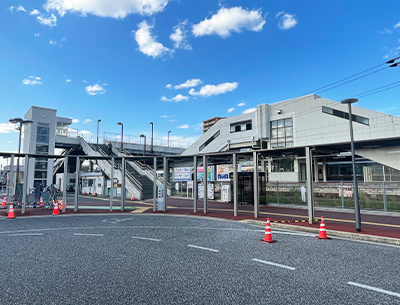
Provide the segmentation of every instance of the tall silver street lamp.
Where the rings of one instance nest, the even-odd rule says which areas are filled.
[[[154,126],[153,122],[150,122],[152,129],[151,144],[151,151],[153,154],[153,130],[154,132],[153,128]]]
[[[120,151],[122,154],[123,150],[123,123],[121,122],[116,123],[119,125],[121,125],[122,129],[121,134],[121,146]]]
[[[358,192],[358,188],[356,176],[355,155],[354,143],[353,130],[353,125],[352,123],[353,121],[351,104],[356,102],[359,100],[354,98],[348,98],[350,99],[345,99],[340,102],[343,104],[348,104],[349,112],[350,131],[351,145],[352,160],[353,180],[354,196],[355,208],[356,230],[357,231],[361,231],[361,222],[360,209]]]
[[[97,142],[96,151],[98,151],[98,146],[99,132],[99,124],[101,121],[101,119],[98,119],[97,124]]]
[[[171,132],[172,131],[168,131],[168,143],[167,141],[168,145],[168,148],[170,146],[169,141],[169,135]]]
[[[20,154],[21,143],[21,139],[22,125],[25,124],[31,124],[35,121],[29,119],[25,120],[19,117],[15,117],[15,118],[8,119],[10,123],[15,124],[19,123],[19,127],[17,127],[17,130],[19,130],[19,139],[18,154]],[[19,157],[18,155],[17,162],[16,183],[16,185],[18,184],[19,180]],[[18,195],[17,186],[15,190],[15,195]]]
[[[143,134],[141,134],[140,137],[143,138],[144,138],[144,157],[146,154],[146,136]]]

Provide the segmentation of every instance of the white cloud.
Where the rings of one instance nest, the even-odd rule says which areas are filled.
[[[91,123],[93,121],[90,119],[85,119],[84,123],[87,124],[87,123]]]
[[[250,108],[246,110],[242,113],[245,114],[250,113],[255,111],[258,109],[256,108]]]
[[[384,30],[377,32],[380,34],[391,34],[392,32],[390,29],[386,28]]]
[[[18,132],[18,130],[16,130],[16,126],[15,124],[7,123],[0,123],[0,133],[7,133]]]
[[[20,12],[23,11],[21,12],[26,12],[25,8],[20,5],[16,8],[16,11]]]
[[[171,89],[172,89],[173,85],[172,87],[172,84],[168,84],[167,83],[166,88]]]
[[[33,9],[30,13],[30,15],[39,15],[40,13],[37,9]]]
[[[180,102],[184,100],[189,100],[189,97],[185,96],[181,95],[183,94],[178,94],[178,95],[170,99],[169,99],[164,96],[162,96],[161,100],[164,101],[169,101]]]
[[[104,94],[106,91],[103,87],[98,84],[94,84],[96,85],[90,86],[85,87],[87,93],[90,95]]]
[[[50,27],[52,27],[56,26],[57,19],[55,15],[54,14],[50,14],[52,15],[48,18],[42,17],[43,16],[38,16],[37,18],[41,24],[46,25]]]
[[[290,14],[281,12],[282,14],[279,13],[279,16],[283,15],[282,16],[278,24],[278,27],[282,30],[287,30],[294,27],[297,23],[298,21],[295,17],[295,15]],[[278,15],[277,16],[278,18]]]
[[[25,85],[33,85],[42,84],[41,79],[40,77],[30,76],[29,77],[29,78],[22,79],[24,80],[21,82]]]
[[[34,36],[39,37],[40,35],[40,33],[34,33]]]
[[[229,111],[227,112],[232,113],[230,112],[234,111],[235,108],[231,108],[227,110]]]
[[[65,82],[67,83],[71,82],[71,79],[66,79]]]
[[[84,136],[90,139],[93,135],[90,131],[83,130],[79,131],[80,136],[81,135],[85,135]]]
[[[13,6],[11,6],[7,9],[11,11],[11,13],[13,13],[13,9],[16,7]]]
[[[150,31],[154,26],[148,25],[146,21],[142,21],[138,26],[140,28],[136,32],[132,31],[132,35],[134,34],[135,39],[139,45],[139,49],[144,55],[150,56],[154,58],[163,56],[167,51],[174,52],[165,47],[160,43],[156,41],[156,36],[152,37]]]
[[[242,107],[246,105],[246,103],[242,102],[237,105],[238,107]]]
[[[396,28],[400,28],[400,22],[399,22],[393,27]]]
[[[175,122],[177,120],[173,119],[169,119],[171,120],[168,120],[168,122]]]
[[[186,88],[190,88],[195,87],[202,83],[203,82],[199,79],[189,79],[184,83],[177,85],[176,84],[173,88],[176,90]]]
[[[78,13],[84,16],[88,14],[104,17],[118,18],[122,19],[130,14],[151,15],[163,11],[169,0],[117,0],[119,1],[111,0],[87,0],[83,1],[75,0],[48,0],[44,7],[48,11],[57,11],[62,16],[68,12],[73,13]]]
[[[57,45],[57,41],[52,41],[54,40],[50,39],[49,44],[55,45],[56,43]]]
[[[222,94],[231,91],[235,90],[237,88],[238,84],[237,82],[232,82],[234,83],[225,83],[217,85],[206,85],[201,88],[199,92],[194,92],[196,91],[192,88],[189,92],[189,94],[196,96],[204,96],[208,97],[209,96]]]
[[[223,7],[209,19],[206,19],[197,24],[193,25],[192,31],[195,36],[214,35],[218,35],[225,38],[231,35],[231,32],[235,32],[240,33],[244,29],[257,32],[261,31],[265,22],[265,20],[262,14],[261,10],[255,10],[249,11],[240,7],[226,8]]]
[[[186,33],[185,27],[187,23],[187,19],[177,25],[173,29],[174,32],[170,35],[170,39],[175,42],[174,43],[174,47],[176,48],[188,50],[192,50],[192,49],[191,45],[187,42]]]
[[[71,116],[70,119],[72,119],[72,123],[77,123],[80,121],[77,119],[73,119]]]
[[[174,115],[164,115],[160,116],[160,118],[168,118],[176,116]]]
[[[189,125],[188,124],[185,124],[180,126],[176,127],[179,129],[188,129],[189,127]]]
[[[60,40],[63,42],[65,42],[67,39],[68,38],[64,37]]]

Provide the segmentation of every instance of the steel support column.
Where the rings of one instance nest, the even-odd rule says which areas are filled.
[[[194,156],[193,159],[193,165],[194,163],[193,169],[194,167],[193,176],[193,190],[192,188],[193,196],[193,209],[194,213],[197,213],[197,177],[197,156]]]
[[[203,191],[204,189],[203,203],[204,201],[203,211],[204,213],[208,213],[208,175],[207,156],[205,155],[203,155],[203,178],[204,186]]]
[[[114,172],[115,160],[113,156],[111,159],[111,171],[110,176],[111,181],[110,196],[110,212],[112,212],[113,204],[113,199],[114,179]]]
[[[233,155],[233,194],[234,212],[234,216],[238,216],[238,183],[237,160],[237,156],[235,152]]]
[[[62,185],[63,193],[63,198],[62,213],[65,213],[65,207],[67,203],[66,198],[67,189],[67,185],[68,177],[67,179],[68,171],[68,157],[65,157],[64,160],[64,169],[63,186]]]
[[[76,160],[76,165],[75,182],[75,190],[74,207],[74,212],[77,212],[78,210],[79,193],[80,189],[79,179],[80,165],[80,157],[77,157]]]
[[[155,156],[153,159],[153,212],[157,211],[156,210],[157,196],[157,172],[156,174],[157,168],[157,159]]]
[[[253,179],[254,187],[254,217],[257,218],[259,217],[259,179],[258,160],[258,156],[256,151],[254,151],[253,154],[253,162],[254,164],[253,175],[254,181]]]
[[[28,187],[28,176],[29,160],[29,156],[27,155],[25,155],[25,163],[24,170],[23,189],[23,195],[21,205],[21,214],[25,214],[25,210],[27,201],[27,192],[29,188]]]
[[[121,161],[122,163],[122,170],[121,193],[121,212],[123,212],[125,207],[125,202],[126,192],[125,188],[126,180],[126,158],[124,157],[123,156]]]
[[[314,208],[313,187],[312,166],[312,157],[310,147],[306,147],[305,149],[306,155],[306,175],[307,181],[306,179],[307,188],[306,186],[307,191],[307,195],[308,213],[309,224],[313,224],[314,222]]]
[[[169,177],[169,171],[168,160],[165,156],[163,159],[164,178],[163,195],[164,207],[163,211],[166,212],[167,210],[167,197],[168,199],[167,193]]]

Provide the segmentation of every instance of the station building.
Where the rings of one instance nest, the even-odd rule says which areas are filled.
[[[348,105],[312,94],[275,103],[258,105],[256,111],[231,117],[205,121],[207,125],[202,136],[181,155],[213,154],[225,152],[262,151],[261,164],[262,170],[266,172],[268,181],[300,182],[306,180],[306,165],[304,148],[309,147],[312,153],[314,166],[314,181],[339,181],[352,179],[352,173],[350,147],[350,133]],[[400,118],[398,117],[358,107],[353,104],[352,109],[353,129],[356,159],[356,175],[359,180],[370,181],[400,181]]]

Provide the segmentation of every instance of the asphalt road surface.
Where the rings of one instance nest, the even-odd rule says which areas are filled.
[[[400,304],[400,247],[366,243],[342,239],[318,240],[312,235],[303,233],[272,230],[272,236],[278,243],[268,244],[260,242],[264,235],[264,228],[227,220],[223,221],[214,219],[143,214],[139,215],[116,215],[37,217],[0,220],[1,263],[0,267],[2,288],[0,294],[0,304],[375,304]]]

